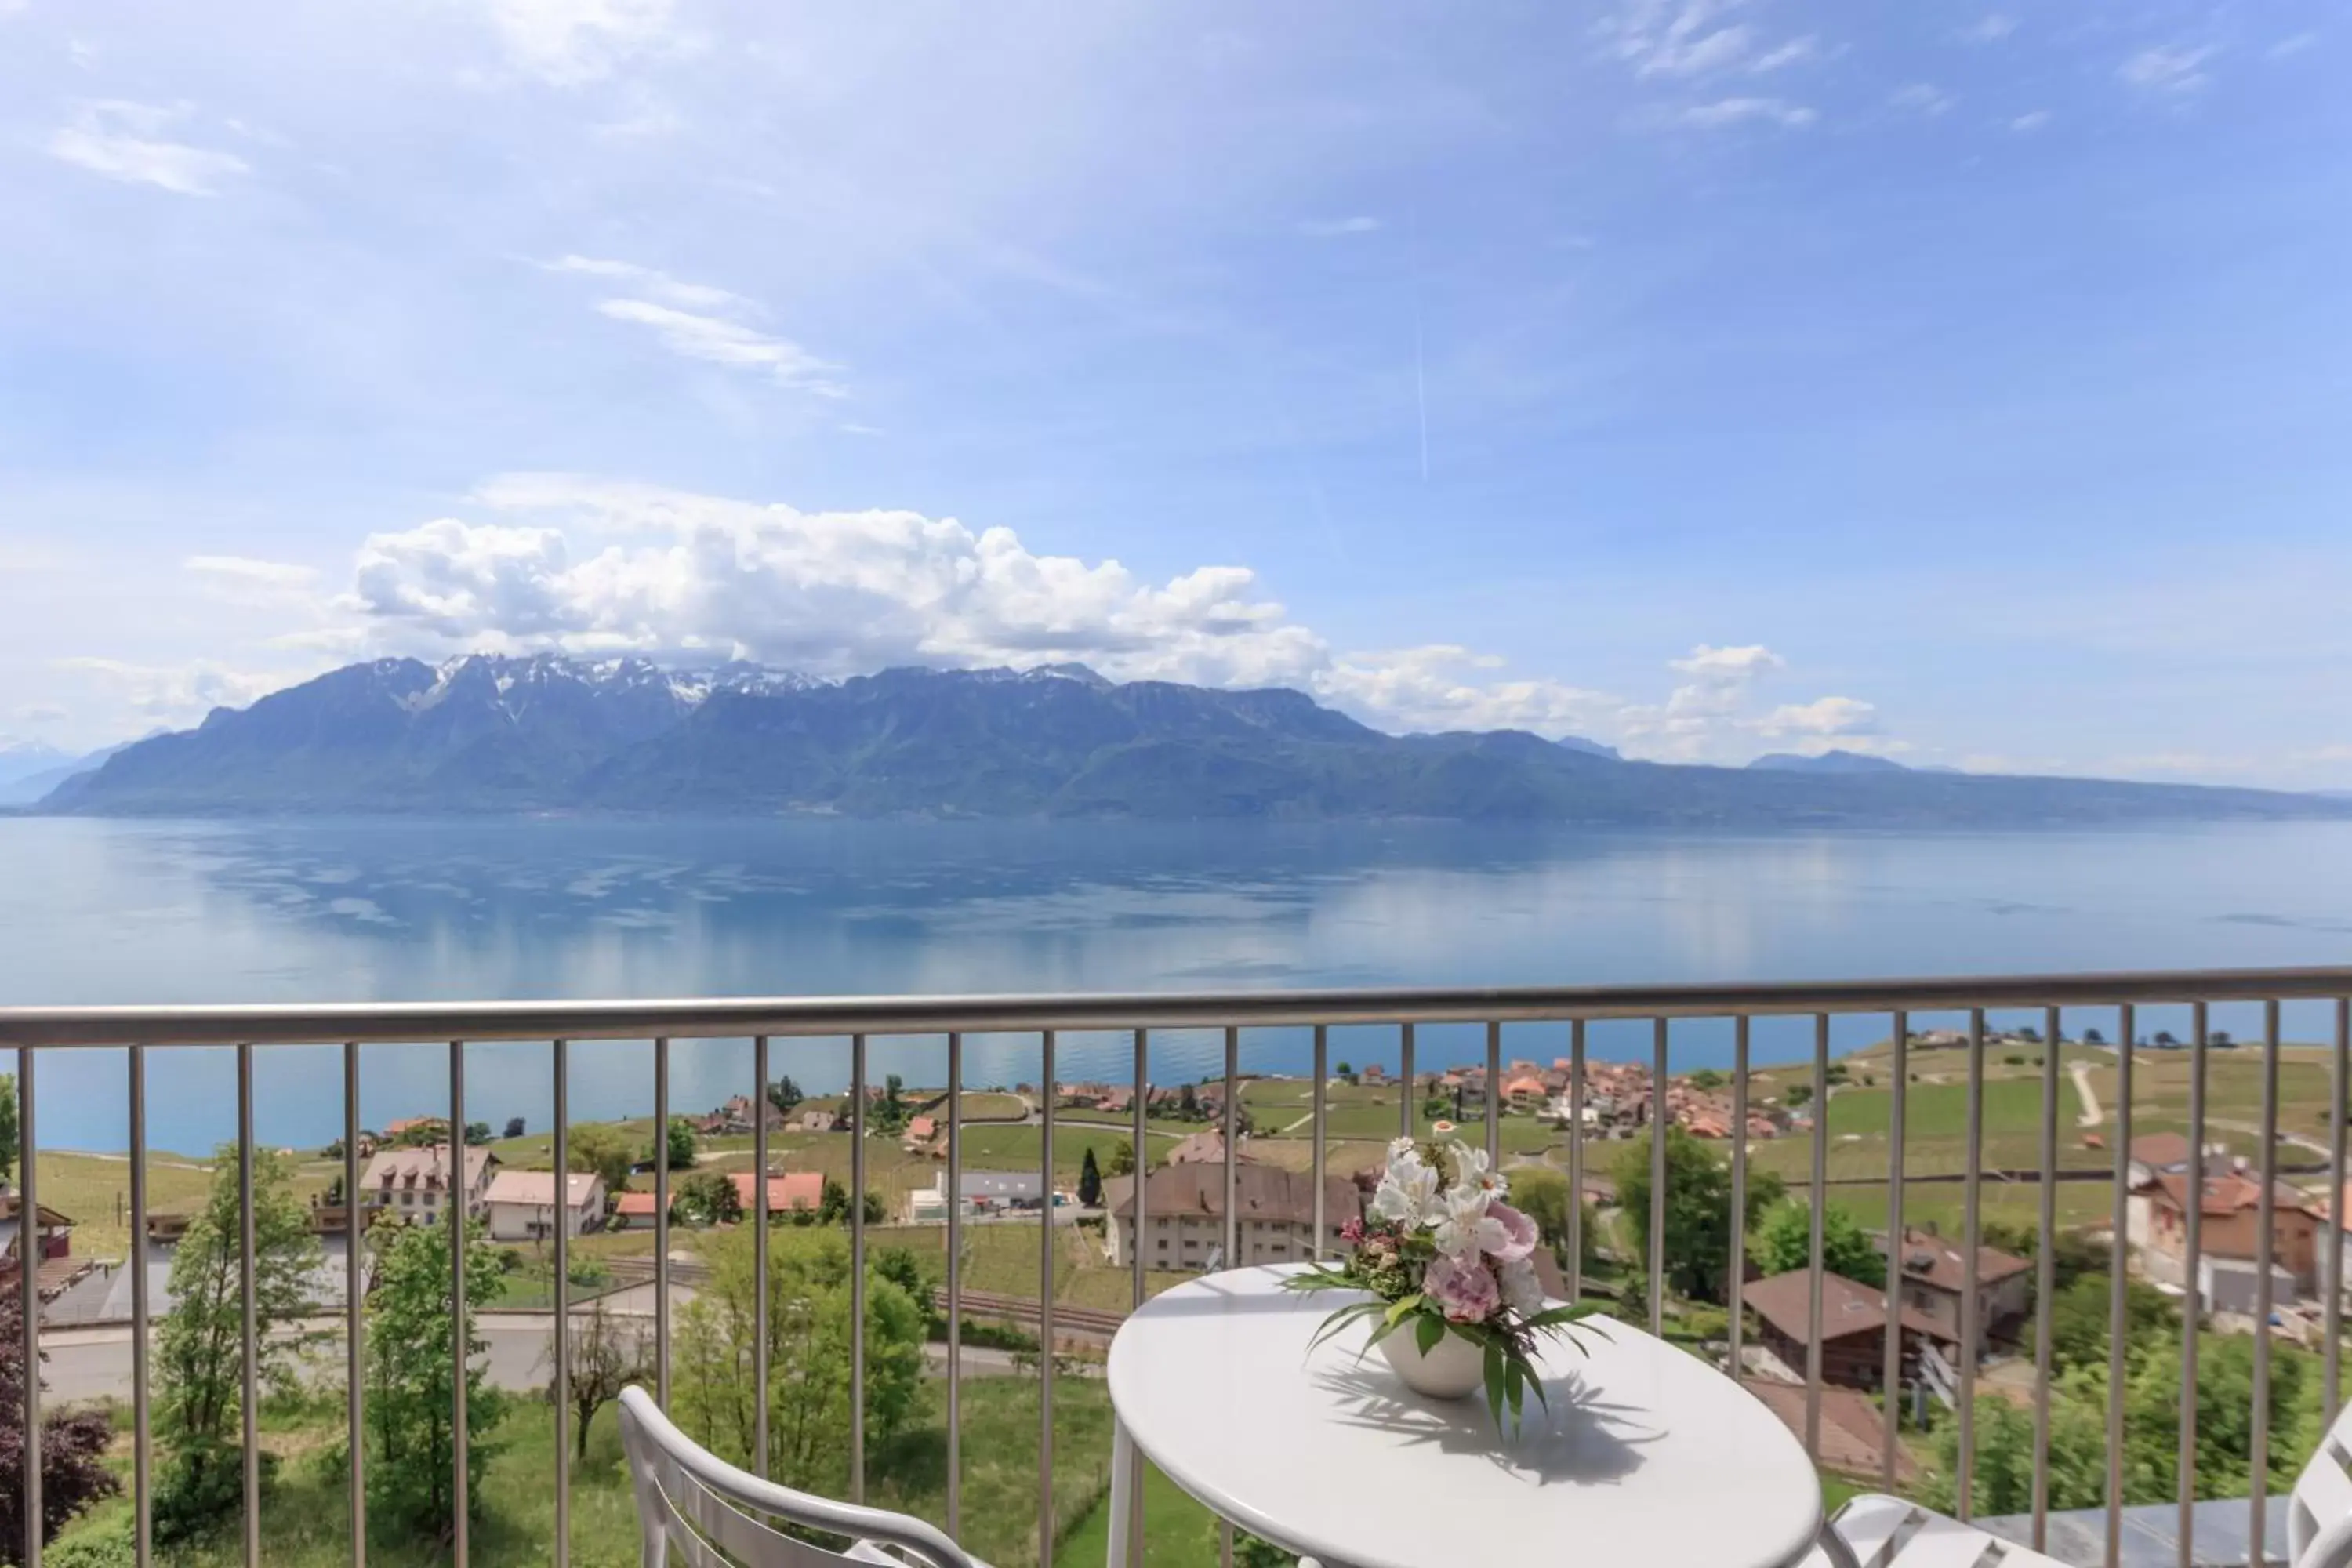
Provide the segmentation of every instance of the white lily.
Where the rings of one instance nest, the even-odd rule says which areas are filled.
[[[1475,1188],[1490,1198],[1500,1199],[1507,1194],[1508,1184],[1499,1172],[1493,1170],[1486,1152],[1458,1140],[1450,1144],[1448,1153],[1454,1167],[1456,1186]]]
[[[1399,1136],[1390,1142],[1387,1152],[1391,1164],[1408,1155],[1417,1156],[1417,1145],[1415,1140],[1409,1136]]]
[[[1490,1248],[1498,1248],[1506,1244],[1509,1236],[1502,1222],[1487,1214],[1488,1196],[1475,1187],[1457,1187],[1446,1194],[1444,1204],[1444,1216],[1435,1226],[1432,1239],[1442,1253],[1459,1258],[1475,1258]]]
[[[1440,1173],[1414,1159],[1400,1159],[1391,1163],[1374,1194],[1371,1207],[1378,1218],[1424,1227],[1437,1224],[1446,1217],[1447,1208],[1440,1194]]]

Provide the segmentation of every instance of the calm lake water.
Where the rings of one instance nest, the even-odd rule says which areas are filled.
[[[2007,833],[1703,834],[1382,824],[1323,826],[404,820],[202,823],[0,819],[0,1004],[170,1003],[1602,983],[2352,963],[2352,824],[2229,825]],[[110,1149],[125,1145],[121,1053],[71,1051],[42,1058],[39,1111],[45,1145]],[[235,1129],[229,1054],[176,1051],[151,1057],[151,1140],[157,1148],[202,1150]],[[341,1130],[341,1073],[333,1050],[261,1053],[256,1116],[267,1141],[314,1144]],[[469,1113],[542,1128],[550,1107],[545,1046],[492,1045],[468,1052]],[[380,1046],[364,1053],[362,1120],[372,1125],[446,1104],[446,1049]],[[573,1114],[604,1118],[650,1110],[649,1052],[633,1042],[574,1047]],[[679,1045],[673,1059],[673,1105],[697,1110],[750,1086],[750,1049],[741,1041]],[[845,1043],[778,1042],[775,1064],[814,1092],[846,1082]],[[976,1085],[1035,1076],[1031,1038],[971,1041],[966,1076]],[[1154,1037],[1153,1076],[1175,1082],[1222,1068],[1215,1036]],[[874,1072],[943,1081],[939,1041],[877,1042]],[[1126,1077],[1126,1047],[1076,1037],[1063,1042],[1064,1077]],[[1244,1037],[1246,1066],[1293,1071],[1306,1063],[1304,1034],[1267,1030]],[[1675,1029],[1676,1068],[1724,1062],[1728,1030],[1697,1023]],[[1395,1063],[1394,1030],[1337,1031],[1334,1056]],[[1564,1026],[1508,1030],[1507,1052],[1547,1059],[1566,1050]],[[1809,1025],[1758,1025],[1759,1060],[1809,1050]],[[1422,1060],[1477,1057],[1479,1032],[1423,1031]],[[1594,1028],[1597,1055],[1643,1055],[1645,1028]],[[1841,1045],[1881,1037],[1884,1020],[1842,1021]],[[2290,1015],[2290,1032],[2318,1036],[2317,1014]],[[2253,1017],[2215,1017],[2243,1034]]]

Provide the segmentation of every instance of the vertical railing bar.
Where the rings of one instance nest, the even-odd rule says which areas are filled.
[[[851,1164],[851,1308],[850,1488],[852,1503],[864,1504],[866,1486],[866,1159],[865,1146],[865,1111],[867,1077],[866,1036],[853,1035],[850,1106]]]
[[[2265,1563],[2264,1542],[2270,1483],[2268,1470],[2271,1439],[2272,1312],[2275,1297],[2272,1275],[2275,1261],[2279,1065],[2281,1047],[2281,1005],[2274,997],[2263,1003],[2261,1178],[2262,1185],[2257,1204],[2258,1237],[2252,1376],[2252,1438],[2248,1464],[2250,1522],[2248,1563]]]
[[[457,1568],[467,1568],[470,1542],[470,1492],[467,1388],[471,1348],[465,1329],[467,1243],[469,1192],[466,1183],[463,1136],[465,1125],[465,1041],[458,1039],[450,1042],[449,1193],[443,1217],[450,1237],[452,1271],[452,1560]]]
[[[1808,1252],[1808,1342],[1806,1363],[1805,1440],[1808,1456],[1819,1465],[1821,1402],[1823,1384],[1823,1300],[1825,1264],[1826,1157],[1829,1135],[1827,1067],[1831,1020],[1826,1013],[1815,1015],[1811,1094],[1813,1130],[1811,1152],[1811,1192]],[[1899,1342],[1899,1315],[1888,1327]]]
[[[1748,1072],[1750,1019],[1744,1014],[1734,1017],[1734,1035],[1731,1186],[1726,1292],[1728,1373],[1737,1381],[1743,1375],[1742,1352],[1747,1235],[1746,1215],[1748,1184]],[[1572,1206],[1580,1206],[1581,1194],[1571,1194]]]
[[[1570,1176],[1568,1288],[1571,1303],[1582,1300],[1581,1250],[1584,1244],[1583,1229],[1586,1080],[1586,1020],[1580,1017],[1570,1021]]]
[[[132,1312],[133,1455],[133,1551],[136,1568],[146,1568],[152,1557],[152,1426],[149,1338],[151,1311],[148,1290],[146,1078],[143,1045],[131,1044],[127,1053],[129,1099],[131,1244]],[[347,1207],[352,1184],[347,1182]]]
[[[1892,1076],[1889,1106],[1889,1171],[1886,1231],[1886,1273],[1883,1421],[1882,1485],[1891,1493],[1896,1486],[1900,1440],[1903,1386],[1902,1318],[1904,1308],[1904,1259],[1907,1252],[1907,1229],[1905,1213],[1908,1014],[1899,1010],[1892,1016]]]
[[[359,1152],[360,1111],[360,1046],[355,1040],[344,1043],[343,1166],[346,1246],[345,1310],[349,1528],[353,1568],[365,1568],[366,1515],[364,1461],[364,1209],[362,1201]]]
[[[1055,1108],[1058,1096],[1055,1082],[1055,1030],[1042,1031],[1041,1043],[1043,1093],[1041,1097],[1041,1227],[1039,1321],[1040,1370],[1039,1568],[1051,1568],[1055,1542],[1053,1495],[1055,1339],[1054,1309],[1057,1235],[1055,1209]]]
[[[19,1142],[18,1249],[23,1381],[23,1436],[20,1452],[20,1490],[24,1531],[21,1560],[28,1568],[39,1568],[43,1545],[42,1442],[39,1389],[39,1309],[37,1285],[39,1223],[35,1085],[35,1050],[27,1046],[17,1051],[17,1078]]]
[[[1654,1020],[1654,1037],[1651,1121],[1652,1139],[1650,1209],[1647,1240],[1649,1331],[1654,1337],[1664,1333],[1664,1238],[1667,1126],[1666,1085],[1668,1064],[1668,1022],[1661,1016]]]
[[[2108,1379],[2106,1413],[2106,1513],[2105,1568],[2120,1568],[2123,1533],[2124,1455],[2124,1394],[2127,1373],[2130,1177],[2134,1084],[2133,1043],[2127,1026],[2118,1045],[2114,1117],[2115,1145],[2111,1224]]]
[[[256,1138],[253,1102],[253,1045],[241,1042],[236,1048],[238,1141],[238,1167],[241,1388],[243,1454],[243,1545],[247,1568],[260,1568],[260,1456],[258,1441],[259,1352],[254,1159]]]
[[[2199,1277],[2201,1246],[2201,1215],[2206,1161],[2205,1150],[2208,1008],[2203,1001],[2192,1003],[2189,1121],[2190,1168],[2186,1176],[2184,1239],[2185,1267],[2183,1279],[2180,1405],[2176,1460],[2179,1568],[2194,1568],[2194,1501],[2196,1498],[2198,1400],[2197,1378],[2202,1314]],[[2121,1011],[2126,1038],[2134,1038],[2135,1009],[2127,1004]]]
[[[1416,1028],[1412,1022],[1404,1022],[1400,1028],[1401,1069],[1398,1080],[1402,1086],[1399,1131],[1401,1136],[1414,1137],[1416,1133],[1412,1088],[1415,1079]],[[1495,1088],[1490,1083],[1486,1088],[1490,1099]]]
[[[1237,1151],[1236,1146],[1239,1047],[1239,1027],[1227,1026],[1224,1037],[1223,1153],[1223,1268],[1232,1269],[1240,1267],[1237,1203]],[[1234,1536],[1231,1521],[1221,1518],[1219,1531],[1220,1568],[1234,1568]],[[1413,1110],[1409,1035],[1406,1053],[1409,1069],[1402,1076],[1404,1090],[1402,1099],[1409,1132]]]
[[[1131,1259],[1131,1308],[1139,1309],[1147,1297],[1146,1255],[1148,1219],[1148,1177],[1151,1165],[1149,1149],[1149,1031],[1139,1027],[1133,1031],[1133,1102],[1131,1108],[1134,1144],[1131,1203],[1134,1243]],[[1143,1458],[1139,1448],[1131,1456],[1129,1478],[1129,1562],[1122,1568],[1141,1568],[1145,1520]]]
[[[769,1036],[760,1035],[753,1039],[755,1091],[751,1107],[754,1131],[753,1196],[754,1232],[753,1456],[754,1473],[764,1479],[770,1475],[771,1333],[769,1150],[768,1131],[769,1084],[772,1080]]]
[[[568,1233],[569,1227],[568,1042],[561,1037],[551,1040],[553,1184],[551,1215],[554,1237],[552,1351],[554,1373],[551,1387],[555,1479],[552,1562],[556,1568],[565,1568],[569,1562],[570,1509],[569,1505],[570,1454],[568,1446],[570,1347],[569,1343]],[[653,1142],[657,1168],[667,1165],[667,1128],[656,1123]]]
[[[1486,1026],[1486,1074],[1488,1085],[1485,1120],[1486,1149],[1491,1167],[1499,1170],[1501,1165],[1499,1105],[1502,1087],[1501,1024],[1499,1020],[1490,1020]],[[1408,1086],[1408,1099],[1415,1099],[1416,1091]]]
[[[670,1178],[668,1155],[669,1110],[669,1038],[657,1037],[654,1041],[655,1111],[659,1155],[656,1163],[656,1201],[655,1317],[656,1402],[665,1412],[668,1411],[670,1372],[668,1249]]]
[[[2042,1057],[2042,1098],[2039,1162],[2037,1263],[2035,1315],[2034,1464],[2032,1480],[2032,1542],[2035,1551],[2046,1551],[2049,1500],[2049,1462],[2053,1340],[2053,1299],[2055,1293],[2056,1167],[2062,1016],[2058,1006],[2045,1007]]]
[[[2340,1376],[2345,1233],[2352,1215],[2346,1213],[2347,1158],[2347,1095],[2352,1093],[2352,997],[2336,1000],[2331,1068],[2331,1104],[2329,1122],[2329,1196],[2330,1237],[2323,1296],[2323,1426],[2332,1426],[2341,1408]]]
[[[1326,1257],[1328,1224],[1325,1186],[1327,1174],[1326,1084],[1328,1067],[1328,1026],[1320,1024],[1314,1026],[1311,1107],[1312,1127],[1312,1256],[1319,1261]]]
[[[961,1536],[961,1407],[962,1316],[961,1200],[961,1122],[962,1033],[951,1030],[948,1036],[947,1137],[947,1195],[948,1382],[946,1405],[947,1436],[946,1513],[949,1536]]]
[[[1985,1014],[1981,1007],[1970,1010],[1964,1165],[1964,1201],[1960,1365],[1958,1371],[1958,1410],[1957,1501],[1958,1516],[1964,1522],[1973,1516],[1975,1384],[1981,1330],[1978,1282],[1980,1239],[1980,1186],[1984,1087]]]

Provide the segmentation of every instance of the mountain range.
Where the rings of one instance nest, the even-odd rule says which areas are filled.
[[[1155,681],[1112,683],[1084,666],[967,670],[898,668],[834,682],[739,663],[688,672],[642,660],[470,655],[436,666],[398,658],[351,665],[236,710],[217,709],[196,729],[139,741],[58,784],[39,808],[76,814],[192,815],[335,812],[797,814],[1304,819],[1409,817],[1606,824],[1984,826],[2179,817],[2352,817],[2352,803],[2276,792],[2074,779],[1970,775],[1907,769],[1873,758],[1768,760],[1745,769],[1627,762],[1598,743],[1510,731],[1390,735],[1286,689],[1225,690]]]

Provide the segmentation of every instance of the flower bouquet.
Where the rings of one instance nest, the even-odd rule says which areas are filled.
[[[1319,1263],[1284,1280],[1287,1289],[1365,1291],[1374,1299],[1342,1306],[1324,1321],[1309,1349],[1359,1321],[1371,1326],[1366,1350],[1378,1343],[1402,1376],[1419,1391],[1460,1397],[1483,1385],[1492,1416],[1501,1430],[1506,1412],[1516,1427],[1528,1389],[1546,1400],[1534,1358],[1543,1336],[1576,1337],[1576,1325],[1595,1312],[1591,1305],[1547,1306],[1531,1258],[1538,1241],[1536,1223],[1504,1201],[1508,1184],[1483,1152],[1455,1140],[1442,1150],[1402,1137],[1391,1144],[1388,1162],[1365,1218],[1348,1222],[1340,1236],[1353,1249],[1339,1263]]]

